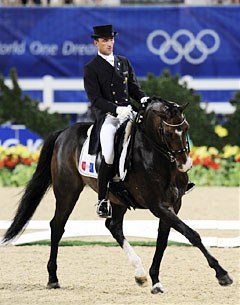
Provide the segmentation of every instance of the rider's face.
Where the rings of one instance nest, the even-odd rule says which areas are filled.
[[[104,55],[110,55],[113,51],[114,41],[114,37],[106,37],[102,38],[98,38],[97,40],[94,40],[94,43],[98,49],[99,52]]]

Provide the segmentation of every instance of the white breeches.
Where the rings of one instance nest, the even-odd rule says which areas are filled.
[[[113,164],[114,158],[114,138],[117,130],[120,126],[126,119],[120,119],[111,115],[108,114],[106,117],[104,122],[101,128],[100,135],[100,141],[102,150],[102,154],[104,157],[106,163],[109,164]]]

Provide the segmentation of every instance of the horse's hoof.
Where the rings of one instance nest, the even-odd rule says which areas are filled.
[[[56,289],[60,288],[60,286],[58,282],[53,282],[55,283],[48,283],[47,285],[47,289]]]
[[[232,284],[233,282],[233,281],[228,274],[227,272],[226,274],[220,277],[218,277],[219,284],[222,286],[228,286]]]
[[[146,287],[147,285],[147,277],[145,276],[141,277],[135,277],[135,280],[138,285],[142,287]]]
[[[154,285],[153,286],[151,290],[151,293],[154,294],[164,293],[164,290],[162,284],[159,282]]]

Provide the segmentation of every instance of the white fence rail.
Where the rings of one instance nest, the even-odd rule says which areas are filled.
[[[200,90],[209,91],[223,91],[227,90],[236,92],[240,90],[240,79],[234,78],[225,78],[227,79],[221,78],[217,79],[217,78],[212,79],[204,78],[202,79],[198,78],[194,79],[194,78],[188,75],[185,76],[180,79],[180,84],[181,84],[186,81],[188,88],[193,88],[191,89],[202,91]],[[203,103],[203,108],[205,108],[207,112],[209,112],[213,111],[217,113],[220,113],[225,114],[234,112],[235,108],[227,101],[218,101],[220,102],[215,102]]]
[[[19,84],[22,90],[41,91],[43,92],[43,100],[40,104],[40,109],[42,110],[48,108],[50,112],[69,113],[76,113],[80,114],[86,112],[89,103],[84,103],[80,101],[69,102],[65,103],[54,101],[54,91],[56,90],[61,91],[59,90],[84,91],[83,78],[66,78],[62,79],[54,78],[51,76],[47,75],[42,78],[34,79],[19,79]],[[240,79],[231,78],[223,79],[209,79],[205,78],[199,79],[200,78],[195,79],[190,76],[185,76],[181,78],[180,83],[186,82],[189,88],[196,90],[217,90],[215,91],[227,90],[240,91]],[[231,104],[227,101],[220,101],[218,102],[202,103],[202,107],[206,108],[207,112],[214,111],[218,113],[232,113],[234,109]],[[11,87],[11,82],[8,78],[5,84]]]
[[[47,75],[42,78],[38,79],[19,79],[18,82],[19,85],[22,90],[39,91],[43,91],[43,100],[39,106],[41,110],[48,108],[50,112],[57,112],[67,114],[75,113],[80,114],[86,112],[89,105],[80,101],[68,102],[66,103],[54,101],[54,90],[63,91],[84,91],[83,79],[57,79]],[[9,79],[4,83],[11,87],[12,85]]]
[[[87,236],[110,236],[110,232],[106,228],[103,220],[69,220],[65,227],[65,231],[63,238]],[[123,224],[124,233],[126,237],[133,237],[148,238],[156,240],[158,227],[158,220],[125,220]],[[185,223],[192,228],[196,230],[212,230],[220,235],[219,231],[224,231],[228,230],[235,231],[239,234],[240,228],[240,220],[234,220],[229,221],[219,220],[186,220]],[[28,243],[36,241],[46,240],[50,240],[50,235],[49,222],[44,220],[44,221],[31,220],[25,230],[35,230],[38,232],[24,233],[18,239],[12,242],[13,245],[16,245]],[[214,247],[240,247],[240,236],[232,237],[218,237],[214,236],[212,237],[202,237],[202,240],[205,246]],[[169,238],[170,241],[189,244],[189,241],[183,236],[172,229]],[[0,221],[0,229],[5,230],[11,225],[11,221]],[[2,240],[1,236],[0,240]]]

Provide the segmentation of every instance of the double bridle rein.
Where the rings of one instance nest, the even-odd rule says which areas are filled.
[[[186,147],[181,148],[183,149],[175,150],[171,149],[164,132],[163,125],[164,124],[170,127],[172,127],[176,128],[182,125],[186,122],[186,118],[184,117],[183,121],[181,123],[177,124],[170,124],[163,120],[161,120],[160,132],[162,141],[165,145],[165,147],[162,145],[154,141],[146,134],[142,128],[141,127],[142,133],[151,143],[153,147],[154,147],[171,162],[171,163],[176,161],[176,155],[179,154],[186,152],[189,153],[190,149],[188,137],[188,135],[186,140],[187,144]],[[138,117],[136,121],[137,122],[139,123],[138,119]]]
[[[169,152],[173,155],[173,156],[175,160],[175,155],[187,152],[188,154],[190,150],[188,135],[187,134],[186,139],[187,144],[186,146],[178,150],[172,150],[167,140],[164,132],[163,125],[164,124],[170,127],[176,128],[182,125],[186,122],[186,118],[184,117],[183,121],[181,123],[177,124],[170,124],[163,120],[161,120],[160,132],[162,139],[163,142],[166,146]]]

